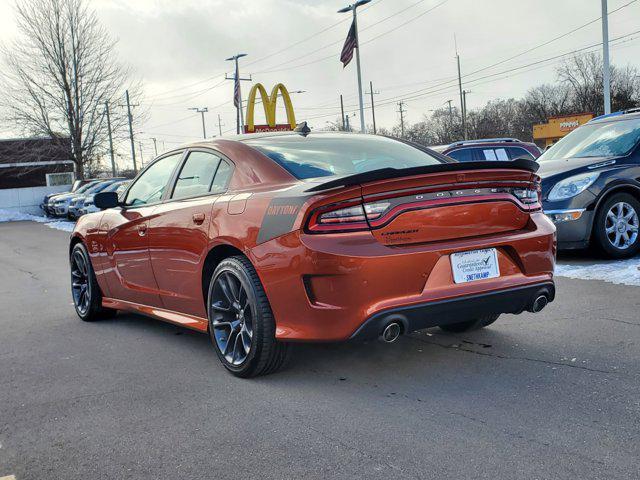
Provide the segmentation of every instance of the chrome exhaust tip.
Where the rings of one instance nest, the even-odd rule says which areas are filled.
[[[400,323],[396,322],[390,322],[384,329],[381,335],[381,340],[386,343],[392,343],[396,341],[399,337],[401,333],[401,327]]]
[[[544,308],[545,308],[548,303],[548,299],[546,295],[539,295],[534,301],[531,306],[529,310],[533,313],[537,313],[539,312]]]

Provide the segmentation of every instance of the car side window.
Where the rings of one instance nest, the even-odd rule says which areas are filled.
[[[515,147],[507,147],[507,151],[510,159],[513,160],[519,158],[523,158],[534,159],[534,156],[528,151],[523,148]]]
[[[182,156],[182,152],[159,159],[155,162],[144,171],[135,181],[127,193],[125,203],[126,206],[140,206],[160,201],[167,186],[174,170]]]
[[[461,162],[466,162],[475,160],[473,154],[473,149],[465,148],[467,149],[462,149],[453,151],[446,154],[450,157]]]
[[[224,160],[221,161],[215,175],[215,177],[211,185],[210,191],[213,193],[221,193],[226,191],[228,185],[232,174],[233,170],[232,166]]]
[[[214,177],[221,164],[221,159],[217,156],[211,153],[195,151],[189,154],[178,176],[173,192],[172,199],[178,199],[192,197],[206,194],[211,191],[211,187],[214,182]]]

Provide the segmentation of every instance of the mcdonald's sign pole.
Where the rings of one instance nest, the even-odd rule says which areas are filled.
[[[358,0],[353,4],[338,10],[338,13],[344,13],[352,10],[356,44],[356,59],[358,83],[359,101],[361,132],[365,134],[364,105],[361,70],[360,55],[360,46],[358,34],[357,19],[357,15],[356,11],[358,7],[368,3],[372,0]]]

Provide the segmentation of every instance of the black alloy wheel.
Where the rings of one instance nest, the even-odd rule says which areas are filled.
[[[85,321],[91,321],[102,318],[113,316],[117,311],[102,307],[102,295],[93,270],[89,256],[85,247],[81,242],[74,245],[70,255],[71,283],[71,290],[74,307],[78,316]]]
[[[221,362],[233,375],[246,378],[271,373],[283,367],[290,357],[291,345],[275,340],[275,321],[265,292],[254,268],[247,258],[242,256],[234,256],[221,261],[213,273],[208,290],[208,300],[209,334],[215,350]]]

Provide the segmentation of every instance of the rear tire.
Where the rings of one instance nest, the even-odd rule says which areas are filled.
[[[275,337],[275,323],[268,299],[257,274],[251,263],[244,256],[234,256],[221,261],[214,271],[209,285],[207,307],[209,322],[209,334],[216,353],[226,369],[237,377],[246,378],[272,373],[284,367],[291,355],[291,344],[277,341]]]
[[[102,307],[102,294],[96,279],[95,274],[86,247],[81,243],[77,243],[73,248],[70,255],[71,277],[71,288],[74,307],[78,316],[84,321],[93,321],[114,316],[118,311]]]
[[[446,332],[455,333],[460,333],[477,330],[483,328],[492,324],[499,318],[499,314],[495,314],[491,315],[486,315],[479,318],[464,322],[450,324],[444,325],[439,326],[440,329]]]
[[[595,220],[593,234],[595,242],[600,251],[607,257],[617,259],[628,258],[633,256],[640,251],[640,234],[638,230],[640,215],[640,202],[634,197],[627,193],[619,193],[611,196],[598,209]]]

